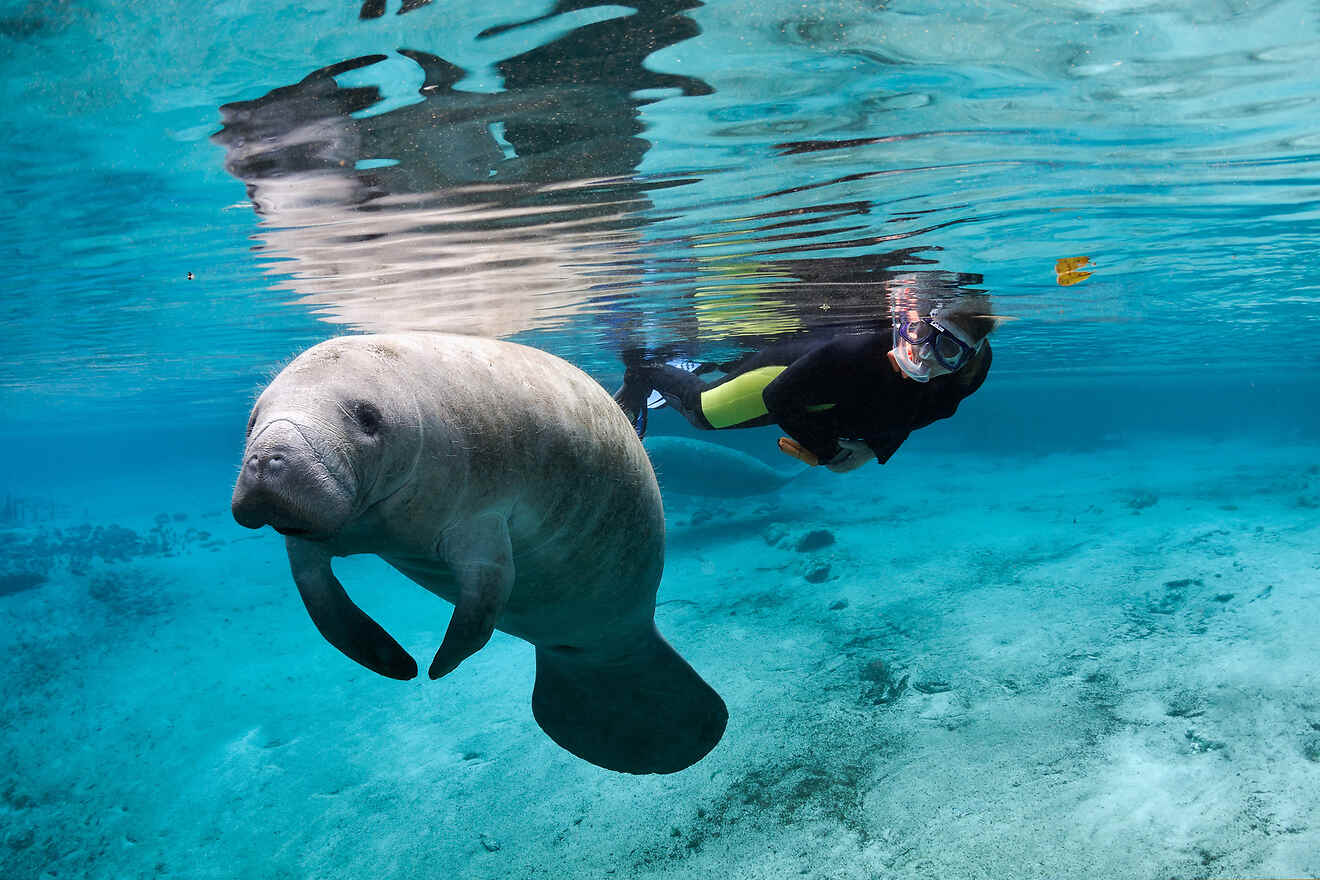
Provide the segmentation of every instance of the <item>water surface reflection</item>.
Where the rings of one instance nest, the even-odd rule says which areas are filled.
[[[216,142],[225,147],[225,168],[244,182],[261,224],[261,248],[279,284],[328,320],[364,330],[438,329],[503,337],[566,328],[625,347],[692,347],[714,340],[727,343],[824,327],[868,325],[888,318],[885,282],[934,263],[932,247],[894,248],[904,240],[960,221],[926,209],[882,206],[867,198],[823,202],[813,190],[841,180],[747,194],[742,203],[710,199],[708,186],[688,208],[723,215],[677,227],[653,197],[657,191],[701,183],[721,169],[666,173],[642,171],[649,148],[641,110],[653,102],[709,96],[714,90],[701,79],[654,71],[647,58],[700,33],[687,12],[699,3],[635,3],[633,14],[572,28],[536,48],[496,63],[503,91],[472,91],[468,72],[438,56],[411,49],[344,60],[256,99],[224,105]],[[391,107],[373,76],[398,78],[405,62],[420,81],[414,100]],[[857,141],[787,141],[774,146],[781,156],[853,149],[888,137]],[[488,30],[487,37],[584,7],[564,2],[544,17]],[[926,272],[929,285],[957,288],[971,276]]]

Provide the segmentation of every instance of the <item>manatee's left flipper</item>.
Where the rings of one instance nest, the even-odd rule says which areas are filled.
[[[507,519],[499,515],[485,515],[452,526],[444,532],[439,543],[439,555],[449,566],[459,584],[459,599],[441,645],[429,670],[430,679],[436,679],[448,673],[487,643],[510,595],[514,580],[514,569]]]
[[[331,570],[331,556],[320,547],[305,540],[290,537],[285,540],[295,583],[312,620],[323,636],[349,658],[383,676],[401,680],[409,680],[417,676],[417,663],[383,628],[353,603]]]

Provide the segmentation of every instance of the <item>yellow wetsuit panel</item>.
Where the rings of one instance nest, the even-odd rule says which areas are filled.
[[[767,366],[748,371],[703,392],[700,399],[702,413],[713,428],[719,429],[739,425],[768,414],[762,395],[763,389],[784,370],[787,366]],[[831,408],[833,404],[809,406],[808,411],[818,411]]]

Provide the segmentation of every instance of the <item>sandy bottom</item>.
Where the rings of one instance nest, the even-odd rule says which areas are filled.
[[[6,878],[64,877],[313,878],[708,878],[1040,877],[1300,877],[1320,875],[1320,474],[1315,449],[1193,445],[1174,440],[1102,452],[1018,459],[900,453],[890,465],[843,477],[813,472],[777,493],[732,501],[669,497],[670,553],[657,616],[661,630],[726,699],[732,717],[723,743],[696,767],[670,777],[625,777],[591,767],[556,747],[535,726],[529,704],[534,659],[527,644],[501,635],[444,681],[389,682],[355,666],[319,638],[296,596],[277,536],[242,531],[226,517],[227,485],[177,487],[143,511],[113,504],[109,488],[84,502],[30,503],[0,536],[7,580],[1,581],[0,874]],[[338,563],[345,586],[425,666],[442,637],[450,608],[371,559]]]

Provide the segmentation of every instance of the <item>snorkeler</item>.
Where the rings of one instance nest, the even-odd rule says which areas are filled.
[[[987,337],[996,325],[984,297],[966,297],[939,308],[894,308],[892,330],[840,335],[827,339],[791,339],[768,346],[735,363],[718,368],[727,375],[709,384],[699,376],[716,368],[703,363],[690,370],[668,363],[633,362],[626,365],[623,385],[614,395],[641,437],[646,433],[648,396],[655,390],[696,428],[713,430],[777,425],[790,435],[779,440],[779,450],[812,466],[823,465],[836,472],[852,471],[874,458],[884,465],[912,431],[953,415],[959,403],[982,385],[993,359]]]

